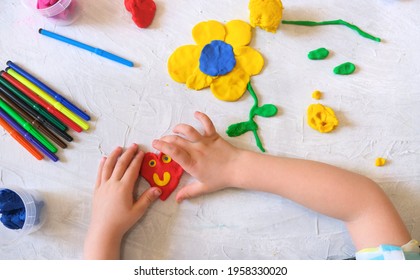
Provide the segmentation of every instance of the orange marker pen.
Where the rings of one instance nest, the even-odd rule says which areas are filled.
[[[0,124],[16,141],[20,144],[30,153],[36,158],[39,160],[41,160],[44,158],[42,154],[37,150],[21,135],[7,123],[4,119],[0,117]]]

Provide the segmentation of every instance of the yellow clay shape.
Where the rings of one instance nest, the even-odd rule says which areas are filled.
[[[387,159],[383,158],[380,157],[375,160],[375,165],[379,167],[380,166],[384,166],[386,164],[386,160]]]
[[[318,103],[319,104],[312,104],[308,107],[307,112],[307,121],[309,126],[318,131],[322,133],[326,133],[332,131],[338,124],[338,120],[335,115],[334,111],[328,107]]]
[[[314,91],[312,94],[312,98],[317,100],[321,99],[322,95],[322,93],[318,90]]]
[[[270,32],[276,32],[282,18],[282,14],[283,6],[281,0],[250,0],[248,7],[250,11],[250,23],[252,27],[258,26],[263,29]]]

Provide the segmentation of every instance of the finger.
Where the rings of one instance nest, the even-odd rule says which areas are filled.
[[[136,154],[138,149],[138,145],[137,144],[133,144],[121,155],[116,164],[113,172],[112,175],[113,178],[119,180],[123,177],[128,167]]]
[[[205,134],[207,136],[211,136],[217,133],[213,123],[212,122],[209,117],[205,114],[197,111],[194,115],[195,118],[200,121],[204,128]]]
[[[190,143],[189,140],[186,139],[182,137],[175,135],[168,135],[160,138],[160,140],[180,147],[184,149],[188,149],[187,148]]]
[[[189,125],[185,124],[178,124],[173,130],[174,133],[178,133],[183,135],[188,140],[192,142],[196,142],[200,140],[202,136],[195,128]]]
[[[152,203],[158,199],[162,192],[159,188],[155,187],[154,188],[150,188],[148,189],[144,192],[142,194],[135,203],[133,207],[139,218],[141,218]]]
[[[142,151],[138,151],[138,152],[133,159],[126,171],[122,179],[128,181],[128,185],[134,187],[134,182],[138,179],[140,172],[141,166],[144,156],[144,152]]]
[[[102,181],[108,180],[111,176],[115,167],[117,161],[122,152],[122,148],[121,147],[117,147],[109,156],[106,160],[103,167],[102,172]]]
[[[190,199],[199,196],[208,192],[208,190],[207,186],[198,181],[192,183],[187,185],[183,188],[177,193],[176,198],[177,203],[181,203],[181,202],[186,199]]]
[[[191,160],[191,158],[188,152],[180,147],[178,145],[161,140],[155,140],[152,142],[152,146],[156,149],[165,154],[168,155],[185,169],[189,164]]]
[[[95,188],[99,188],[100,184],[101,185],[103,168],[106,160],[106,157],[102,157],[100,162],[99,164],[97,176],[95,186]]]

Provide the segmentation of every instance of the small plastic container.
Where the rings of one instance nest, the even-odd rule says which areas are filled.
[[[79,17],[80,13],[80,8],[79,3],[75,0],[59,0],[53,5],[47,8],[42,9],[38,9],[37,6],[38,0],[22,0],[23,5],[43,16],[53,23],[59,25],[70,25]]]
[[[35,190],[25,190],[18,188],[4,187],[0,187],[0,190],[9,190],[13,192],[19,196],[23,203],[25,210],[25,217],[22,229],[11,229],[3,224],[0,220],[0,248],[11,246],[23,237],[40,229],[45,222],[46,218],[46,205],[44,200],[41,194]],[[0,217],[2,215],[0,212]]]

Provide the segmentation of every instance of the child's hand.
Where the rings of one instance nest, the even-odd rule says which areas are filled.
[[[134,198],[134,185],[139,176],[140,169],[144,154],[142,151],[138,151],[138,146],[135,143],[124,152],[121,147],[115,149],[108,158],[102,158],[99,168],[93,196],[92,216],[88,234],[85,245],[85,257],[90,258],[118,258],[119,248],[122,237],[144,214],[150,205],[160,196],[161,192],[158,188],[149,188],[137,199]]]
[[[180,135],[165,136],[158,140],[153,141],[153,147],[171,157],[184,168],[183,169],[197,179],[198,181],[186,186],[179,191],[176,197],[177,202],[211,192],[230,186],[235,171],[235,161],[238,155],[239,150],[220,137],[208,116],[200,112],[196,112],[194,116],[201,122],[204,128],[204,134],[202,135],[194,128],[190,125],[182,124],[177,125],[172,131]]]

